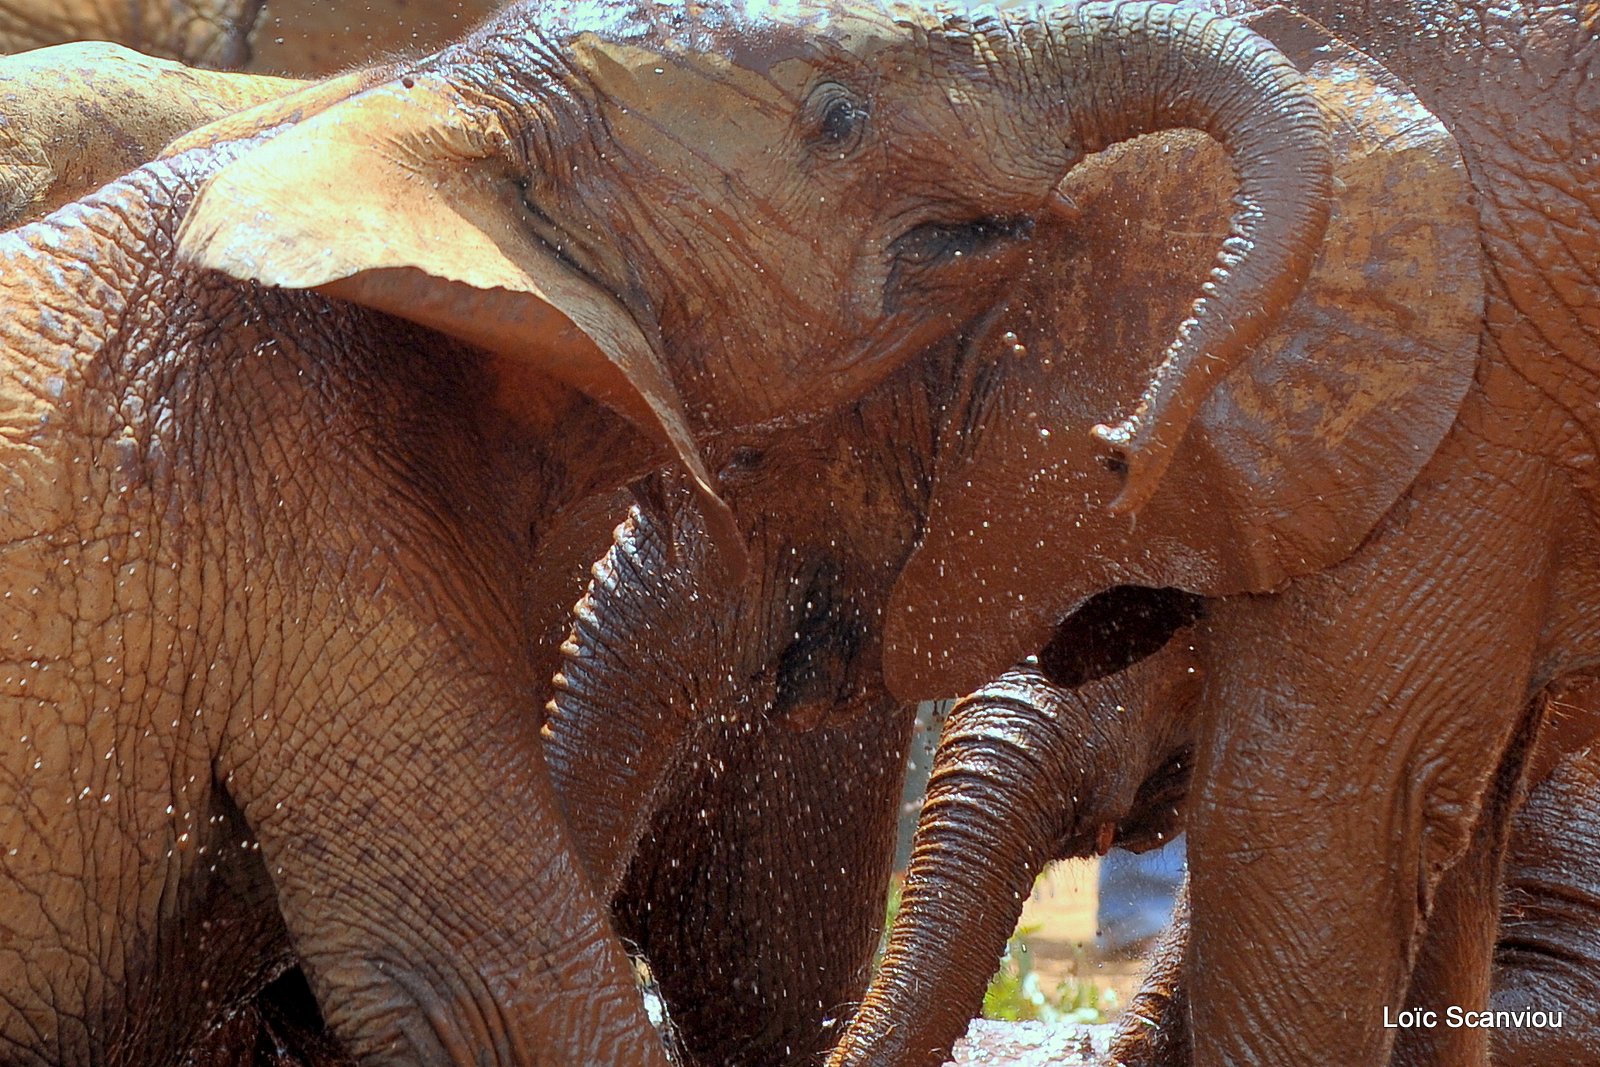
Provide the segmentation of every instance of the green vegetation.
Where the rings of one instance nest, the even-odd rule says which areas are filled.
[[[1029,1021],[1095,1023],[1106,1021],[1115,1015],[1118,1008],[1115,990],[1102,988],[1092,979],[1070,977],[1058,983],[1052,992],[1042,989],[1029,952],[1028,937],[1038,929],[1024,924],[1016,930],[1008,941],[998,969],[985,994],[982,1013],[985,1018],[1009,1021]],[[891,884],[887,904],[885,925],[875,965],[880,961],[887,944],[888,932],[894,921],[901,902],[901,884],[897,877]]]
[[[1093,979],[1070,977],[1060,981],[1051,993],[1042,989],[1030,957],[1027,938],[1037,928],[1020,925],[1009,941],[999,967],[986,992],[983,1005],[983,1017],[999,1020],[1092,1023],[1102,1022],[1115,1013],[1117,1007],[1115,992],[1109,989],[1102,990]]]

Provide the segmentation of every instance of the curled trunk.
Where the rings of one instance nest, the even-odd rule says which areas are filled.
[[[1042,113],[1031,127],[1068,140],[1040,147],[1045,160],[1065,150],[1064,170],[1086,154],[1141,134],[1177,127],[1199,128],[1220,142],[1235,163],[1239,180],[1230,232],[1199,298],[1133,411],[1116,424],[1096,427],[1096,436],[1116,454],[1112,465],[1125,473],[1125,482],[1112,510],[1131,513],[1149,499],[1203,401],[1296,297],[1316,258],[1331,210],[1332,158],[1325,122],[1299,71],[1272,44],[1240,23],[1199,9],[1167,3],[1089,3],[1053,11],[989,37],[999,55],[1020,54],[1020,99],[1039,100]]]
[[[1165,804],[1182,788],[1181,776],[1163,772],[1174,763],[1186,764],[1184,714],[1197,692],[1198,677],[1187,641],[1180,640],[1124,672],[1073,690],[1059,688],[1034,666],[1018,667],[964,699],[953,709],[942,734],[897,917],[881,971],[829,1061],[830,1067],[935,1067],[947,1061],[951,1047],[981,1008],[983,995],[1038,873],[1053,859],[1102,853],[1125,827],[1156,834],[1148,809]]]

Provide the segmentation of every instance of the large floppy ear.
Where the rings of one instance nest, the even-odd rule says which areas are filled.
[[[266,285],[311,290],[387,312],[467,341],[496,355],[499,375],[513,395],[522,379],[558,378],[619,411],[650,436],[669,445],[690,473],[726,560],[742,559],[742,541],[691,436],[683,405],[654,348],[620,300],[564,264],[536,238],[508,152],[509,135],[489,110],[473,106],[440,78],[421,74],[373,87],[325,107],[320,99],[311,116],[251,149],[213,175],[200,190],[179,234],[179,255],[193,264]]]
[[[1041,646],[1057,622],[1094,594],[1119,584],[1180,588],[1207,596],[1262,591],[1336,563],[1354,550],[1417,477],[1453,423],[1475,368],[1484,295],[1475,214],[1458,148],[1439,122],[1382,67],[1279,8],[1255,25],[1301,66],[1328,118],[1336,155],[1336,200],[1324,247],[1305,289],[1274,330],[1204,404],[1162,486],[1136,518],[1114,515],[1108,508],[1116,487],[1087,431],[1139,395],[1228,223],[1231,172],[1211,141],[1181,132],[1131,143],[1074,172],[1060,192],[1074,217],[1051,228],[1036,270],[973,350],[966,396],[943,435],[927,529],[891,597],[884,662],[892,690],[903,699],[962,694]]]

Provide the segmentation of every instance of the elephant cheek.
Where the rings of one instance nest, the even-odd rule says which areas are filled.
[[[1081,528],[1053,529],[1031,522],[989,523],[989,515],[1033,515],[1044,505],[1002,505],[973,500],[973,513],[947,525],[944,530],[968,532],[925,543],[912,555],[889,600],[884,628],[883,675],[889,692],[900,701],[940,699],[972,692],[1026,656],[1037,652],[1049,642],[1059,622],[1097,591],[1128,582],[1124,572],[1109,562],[1117,556],[1083,538]],[[952,502],[965,509],[968,500]],[[1084,545],[1072,543],[1074,533]]]

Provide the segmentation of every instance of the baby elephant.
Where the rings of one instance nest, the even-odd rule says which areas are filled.
[[[1192,712],[1205,672],[1188,627],[1151,656],[1114,674],[1070,688],[1055,684],[1049,653],[1013,669],[956,704],[942,732],[901,903],[883,967],[829,1064],[931,1067],[942,1064],[982,1002],[983,992],[1037,875],[1052,860],[1103,854],[1113,844],[1141,852],[1180,831],[1196,733]],[[1526,774],[1530,789],[1512,824],[1501,881],[1503,895],[1492,1010],[1561,1013],[1560,1024],[1495,1027],[1495,1061],[1549,1066],[1600,1063],[1600,1006],[1594,995],[1600,959],[1600,685],[1570,683],[1546,689],[1544,722]],[[1157,951],[1144,986],[1124,1016],[1109,1061],[1119,1067],[1179,1067],[1191,1061],[1182,976],[1187,939],[1186,905],[1180,900],[1178,917]],[[1450,948],[1432,945],[1419,963],[1410,999],[1390,1013],[1398,1023],[1405,1009],[1435,1010],[1442,1034],[1449,1005],[1428,1003],[1428,973],[1450,966]],[[1506,803],[1515,803],[1516,782],[1504,789]],[[1435,907],[1453,906],[1445,894]]]

